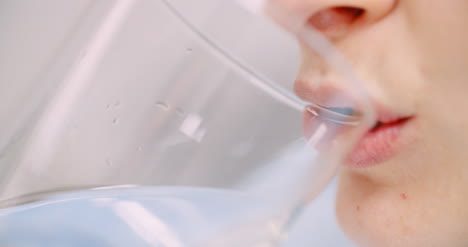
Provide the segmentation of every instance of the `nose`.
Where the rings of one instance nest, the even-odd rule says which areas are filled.
[[[306,24],[311,26],[326,36],[332,43],[336,45],[339,51],[346,53],[355,48],[360,49],[364,44],[357,44],[355,40],[362,40],[352,38],[352,36],[364,35],[366,29],[378,28],[378,24],[392,14],[399,0],[276,0],[281,2],[285,8],[292,12],[297,13]],[[302,65],[297,79],[294,86],[296,95],[306,101],[327,107],[355,107],[360,108],[359,91],[348,84],[347,78],[341,74],[321,59],[317,57],[318,54],[306,47],[302,47]],[[354,61],[359,58],[353,58]]]
[[[392,12],[398,0],[279,0],[283,6],[303,16],[307,16],[307,24],[313,27],[324,34],[328,38],[332,41],[338,41],[344,39],[353,32],[365,27],[373,24],[383,19]]]

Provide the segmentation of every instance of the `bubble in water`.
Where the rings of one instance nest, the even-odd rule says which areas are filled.
[[[113,161],[110,159],[106,159],[105,162],[107,166],[112,167],[113,165]]]
[[[79,60],[80,60],[84,59],[87,55],[88,53],[88,49],[84,49],[80,52],[79,56]]]
[[[180,117],[184,117],[185,115],[185,111],[183,109],[179,108],[176,109],[176,114]]]
[[[159,101],[155,103],[155,106],[165,111],[169,111],[170,108],[168,104],[164,102],[160,101]]]
[[[110,110],[112,108],[119,108],[121,106],[121,102],[120,100],[116,100],[116,101],[106,104],[106,110]]]

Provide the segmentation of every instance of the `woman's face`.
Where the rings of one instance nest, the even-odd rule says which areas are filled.
[[[308,16],[309,23],[324,33],[353,66],[356,72],[365,83],[372,97],[382,126],[371,131],[367,140],[351,154],[341,172],[340,185],[337,202],[337,214],[344,231],[360,246],[468,246],[468,41],[468,0],[280,0],[290,8]],[[314,66],[314,53],[303,49],[303,65],[298,77],[320,77],[334,72],[325,70],[315,71],[320,66]],[[298,80],[295,86],[296,92],[305,99],[311,100],[321,91],[304,80]]]

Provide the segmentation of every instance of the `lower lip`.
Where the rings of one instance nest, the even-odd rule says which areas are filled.
[[[392,123],[385,124],[377,129],[368,131],[359,142],[358,142],[353,151],[347,158],[345,162],[346,166],[354,168],[363,168],[373,166],[384,162],[396,155],[401,148],[403,144],[401,140],[402,138],[403,131],[411,120],[411,118],[404,118]]]

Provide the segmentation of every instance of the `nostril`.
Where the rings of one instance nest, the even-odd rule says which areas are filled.
[[[339,35],[341,35],[358,20],[362,18],[365,14],[365,10],[363,8],[344,6],[336,7],[328,8],[324,10],[318,12],[308,19],[308,23],[320,32],[324,33],[327,37],[332,38],[338,38]]]
[[[334,7],[335,11],[343,14],[348,15],[354,18],[354,19],[358,18],[363,15],[365,11],[364,10],[363,8],[353,7]]]
[[[352,21],[354,21],[358,19],[362,16],[364,15],[365,10],[361,8],[355,7],[337,7],[333,8],[333,10],[340,14],[348,16],[351,20]]]

